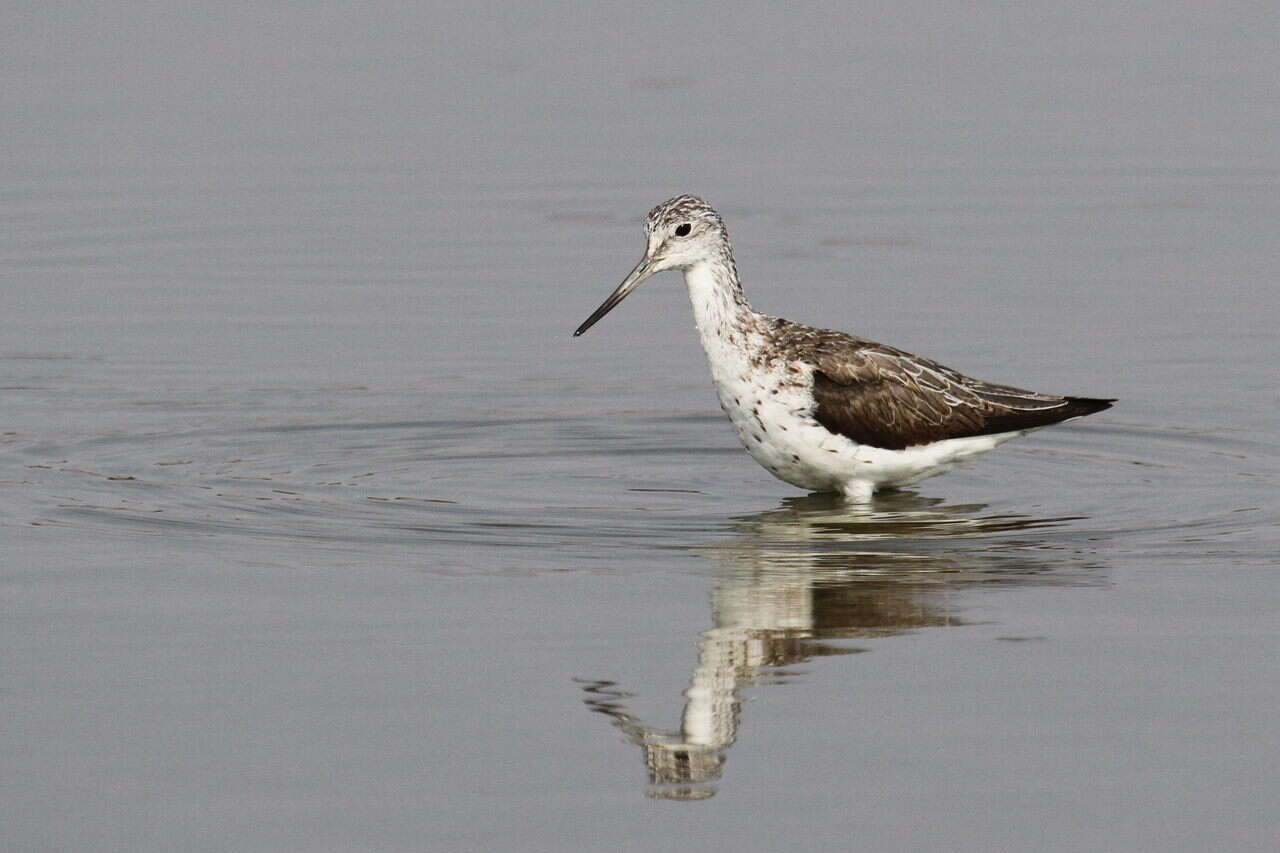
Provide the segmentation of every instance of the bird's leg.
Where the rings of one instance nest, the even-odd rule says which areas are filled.
[[[875,491],[875,485],[871,481],[854,479],[846,482],[839,487],[847,501],[866,503],[870,501]]]

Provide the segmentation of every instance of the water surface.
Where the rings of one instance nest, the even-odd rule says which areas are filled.
[[[1280,444],[1275,387],[1280,166],[1275,153],[1277,63],[1267,7],[1170,4],[1154,11],[873,4],[808,12],[749,6],[734,18],[677,4],[612,10],[403,9],[322,4],[133,13],[127,4],[32,6],[3,35],[8,136],[0,174],[0,541],[3,545],[3,838],[10,849],[277,850],[849,849],[1050,850],[1263,850],[1279,834],[1276,726]],[[717,408],[677,276],[657,277],[579,341],[569,334],[639,258],[647,208],[681,190],[702,193],[726,216],[749,297],[763,310],[884,340],[981,377],[1049,391],[1121,398],[1114,410],[1008,444],[968,467],[858,509],[773,481],[740,450]]]

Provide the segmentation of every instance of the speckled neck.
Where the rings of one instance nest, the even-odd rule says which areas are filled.
[[[727,332],[743,330],[750,325],[756,313],[747,300],[740,284],[732,255],[727,250],[723,257],[700,262],[686,269],[684,273],[696,325],[705,345],[710,340],[723,337]]]

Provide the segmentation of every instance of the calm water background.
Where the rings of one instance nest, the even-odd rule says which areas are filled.
[[[858,3],[805,8],[644,3],[609,9],[325,3],[290,4],[11,3],[0,32],[4,148],[0,169],[0,517],[4,848],[14,850],[1138,850],[1271,849],[1280,832],[1277,725],[1280,513],[1276,327],[1280,319],[1280,55],[1271,3],[1039,4]],[[638,260],[647,208],[681,190],[704,194],[727,216],[749,295],[760,309],[889,341],[981,377],[1044,390],[1122,398],[1111,412],[1034,436],[861,512],[793,491],[751,463],[718,412],[678,276],[660,276],[580,341],[568,334]]]

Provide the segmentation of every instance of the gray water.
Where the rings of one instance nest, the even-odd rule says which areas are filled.
[[[6,850],[1270,850],[1280,832],[1279,644],[1280,454],[1276,377],[1280,266],[1280,63],[1270,3],[1004,4],[862,3],[805,8],[673,4],[407,7],[326,2],[285,5],[31,4],[7,9],[0,39],[4,147],[0,179],[0,542],[3,558],[0,835]],[[640,257],[644,212],[684,190],[705,195],[727,218],[748,293],[760,309],[890,342],[983,378],[1054,392],[1121,398],[1114,410],[1010,443],[971,466],[858,509],[775,482],[742,452],[716,405],[678,275],[655,278],[581,340],[569,335]]]

